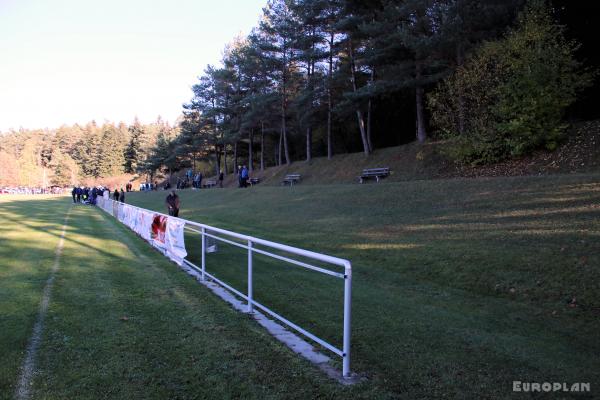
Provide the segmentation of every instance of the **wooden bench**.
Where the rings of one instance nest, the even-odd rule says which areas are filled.
[[[389,176],[390,172],[390,168],[388,167],[384,167],[386,168],[376,168],[364,169],[362,172],[361,176],[359,178],[360,183],[362,184],[365,179],[374,178],[375,178],[378,183],[381,177],[382,178]]]
[[[216,180],[207,180],[202,186],[202,187],[207,188],[211,188],[216,186]]]
[[[251,185],[255,185],[259,183],[260,183],[260,179],[258,178],[251,178],[248,180]]]
[[[287,174],[282,182],[283,185],[289,184],[291,186],[300,182],[301,180],[301,175],[299,174]]]

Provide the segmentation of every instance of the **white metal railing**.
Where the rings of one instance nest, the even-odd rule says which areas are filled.
[[[258,238],[171,216],[155,211],[145,209],[128,204],[128,206],[144,211],[176,219],[184,223],[186,230],[199,234],[201,238],[201,263],[200,267],[186,259],[182,260],[186,265],[199,271],[203,281],[207,277],[241,298],[247,301],[247,312],[252,313],[254,307],[258,308],[274,318],[336,354],[342,358],[342,376],[346,378],[350,377],[351,308],[352,274],[351,263],[347,260],[290,246]],[[333,276],[344,280],[343,347],[340,349],[294,323],[255,300],[253,296],[253,253],[260,254],[323,274]],[[206,271],[206,241],[207,237],[247,250],[247,292],[243,293]],[[256,248],[253,245],[258,245],[333,265],[344,267],[344,274],[309,264],[304,262]],[[240,240],[246,243],[241,243],[224,238],[223,236]],[[108,199],[111,211],[114,200]],[[98,196],[100,202],[108,200]],[[101,207],[105,212],[110,213],[105,207]]]

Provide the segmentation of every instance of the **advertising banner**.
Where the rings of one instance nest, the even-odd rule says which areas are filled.
[[[154,214],[146,211],[140,211],[138,215],[138,234],[144,239],[149,242],[152,240],[151,235],[152,230],[152,226]]]
[[[151,228],[151,238],[155,246],[164,249],[165,247],[165,238],[167,221],[168,217],[157,214],[154,214],[153,216]]]
[[[165,244],[166,255],[173,261],[180,265],[183,263],[183,259],[187,256],[187,252],[185,248],[184,237],[184,229],[185,223],[173,218],[168,218],[166,223]]]
[[[163,251],[171,260],[180,265],[183,265],[183,260],[187,255],[184,238],[184,232],[185,222],[180,220],[133,207],[129,205],[99,197],[98,204],[139,235],[144,239]]]

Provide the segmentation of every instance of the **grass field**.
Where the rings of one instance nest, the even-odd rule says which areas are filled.
[[[352,260],[354,271],[352,368],[368,379],[351,387],[341,387],[277,342],[246,316],[238,314],[101,211],[79,205],[73,209],[39,354],[39,373],[34,381],[34,398],[514,398],[529,397],[512,392],[512,381],[591,382],[591,395],[553,394],[551,398],[597,398],[600,381],[600,246],[600,175],[585,175],[491,179],[422,181],[365,185],[266,187],[182,192],[182,217]],[[0,367],[1,398],[12,398],[18,373],[65,214],[70,205],[66,198],[20,200],[2,197],[2,263],[0,287],[1,320],[0,355],[4,361]],[[261,302],[338,345],[341,338],[341,282],[258,258],[255,262],[255,295]],[[240,289],[245,288],[244,252],[224,245],[208,257],[208,269]],[[127,202],[163,212],[164,192],[131,194]],[[198,259],[198,239],[186,237],[191,260]]]

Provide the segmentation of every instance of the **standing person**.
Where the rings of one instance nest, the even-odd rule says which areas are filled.
[[[219,187],[222,188],[223,188],[223,184],[224,176],[223,170],[220,170],[218,178],[219,183]]]
[[[118,199],[121,203],[124,203],[125,201],[125,189],[124,191],[122,187],[121,190],[121,192]]]
[[[249,173],[247,168],[246,165],[244,165],[241,172],[242,187],[245,188],[247,187],[247,182],[249,177]]]
[[[198,175],[197,189],[201,189],[202,185],[202,182],[203,176],[201,172],[199,172]]]
[[[76,191],[77,193],[76,187],[73,187],[72,192],[73,203],[76,203]]]
[[[115,191],[113,195],[113,200],[115,201],[119,201],[119,192],[118,188],[115,188]]]
[[[241,165],[238,165],[237,171],[238,179],[238,187],[241,188],[242,186],[242,169]]]
[[[168,210],[170,216],[178,217],[180,205],[180,200],[175,190],[172,190],[170,194],[167,196],[165,201],[167,206]]]
[[[81,201],[81,196],[83,192],[82,188],[81,187],[77,187],[76,194],[77,199],[77,203],[80,203]]]

